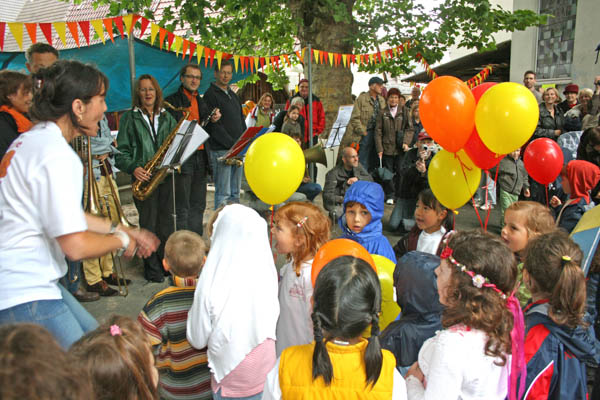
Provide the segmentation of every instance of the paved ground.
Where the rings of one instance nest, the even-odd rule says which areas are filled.
[[[129,287],[129,293],[127,297],[117,296],[102,298],[98,301],[90,303],[83,303],[86,309],[101,322],[108,316],[112,314],[118,314],[136,317],[147,301],[152,295],[167,286],[167,280],[163,283],[149,283],[143,277],[143,265],[141,260],[135,259],[128,261],[122,260],[127,278],[132,279],[132,283]],[[456,229],[473,229],[481,227],[472,206],[467,205],[460,209],[456,219]],[[137,211],[128,198],[127,193],[122,196],[125,214],[131,222],[137,223]],[[490,212],[490,220],[488,224],[488,230],[495,233],[499,233],[499,211],[495,209]],[[214,200],[214,192],[209,190],[207,201],[207,210],[203,221],[208,221],[213,212]],[[384,230],[384,233],[393,246],[397,241],[399,236]],[[385,205],[384,227],[393,209],[393,205]],[[340,235],[339,228],[333,227],[332,239]],[[277,261],[277,267],[281,266],[286,261],[280,256]],[[322,206],[322,197],[318,196],[315,200],[316,205]],[[481,219],[485,219],[485,212],[480,210]]]

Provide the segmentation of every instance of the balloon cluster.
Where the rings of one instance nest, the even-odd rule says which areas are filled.
[[[428,169],[428,177],[431,188],[438,200],[448,208],[455,209],[465,204],[474,194],[479,183],[482,169],[487,170],[496,166],[505,155],[518,149],[530,139],[537,125],[539,117],[538,103],[529,89],[517,83],[484,83],[470,90],[466,83],[454,77],[443,76],[433,80],[424,90],[419,105],[421,120],[425,130],[444,149],[434,156]],[[534,154],[533,161],[534,165],[540,165],[541,161]]]

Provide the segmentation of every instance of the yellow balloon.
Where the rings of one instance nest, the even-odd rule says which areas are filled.
[[[477,189],[481,178],[481,169],[476,166],[463,149],[456,153],[451,153],[445,150],[441,150],[434,156],[429,165],[428,170],[428,179],[430,187],[437,199],[446,207],[453,210],[457,209],[464,205],[473,195]]]
[[[492,87],[483,94],[477,105],[475,113],[475,122],[477,131],[484,145],[493,152],[500,154],[507,154],[524,145],[534,133],[539,117],[539,107],[536,99],[532,92],[523,85],[512,82],[505,82]]]
[[[394,290],[393,275],[395,267],[394,262],[384,256],[371,254],[377,268],[377,273],[380,281],[382,294],[381,315],[379,319],[379,327],[382,332],[389,324],[395,320],[400,313],[401,310],[394,298]]]
[[[288,199],[299,187],[305,172],[305,159],[301,147],[288,135],[281,133],[274,132],[260,136],[249,146],[244,162],[244,173],[250,187],[256,196],[265,203],[273,205],[278,204]]]

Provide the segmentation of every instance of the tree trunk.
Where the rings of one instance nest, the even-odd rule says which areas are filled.
[[[298,27],[298,35],[303,49],[309,42],[313,49],[345,54],[351,54],[353,49],[351,38],[356,26],[352,20],[336,22],[333,17],[333,9],[327,5],[327,1],[309,0],[289,0],[290,7],[294,16],[302,20],[302,24]],[[352,104],[351,92],[353,80],[351,69],[343,66],[333,67],[329,65],[317,64],[313,59],[312,68],[312,74],[313,94],[317,95],[322,101],[326,118],[326,124],[324,135],[328,135],[332,125],[336,118],[339,106],[343,105]],[[350,17],[355,0],[340,0],[336,2],[344,4]],[[306,76],[307,69],[305,65],[304,71]]]

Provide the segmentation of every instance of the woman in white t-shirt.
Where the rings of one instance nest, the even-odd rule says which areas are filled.
[[[146,231],[136,231],[84,213],[81,204],[83,185],[83,167],[78,157],[67,143],[80,134],[95,136],[98,129],[98,124],[106,109],[105,99],[108,83],[107,77],[95,68],[75,61],[58,61],[53,65],[34,74],[34,98],[30,113],[37,124],[29,131],[21,135],[12,143],[0,164],[0,271],[0,323],[34,322],[45,326],[65,348],[82,336],[87,327],[84,321],[92,317],[65,291],[61,289],[57,280],[67,272],[65,256],[73,260],[98,257],[113,251],[118,251],[132,257],[137,246],[137,254],[146,257],[156,249],[158,241],[154,235]]]

